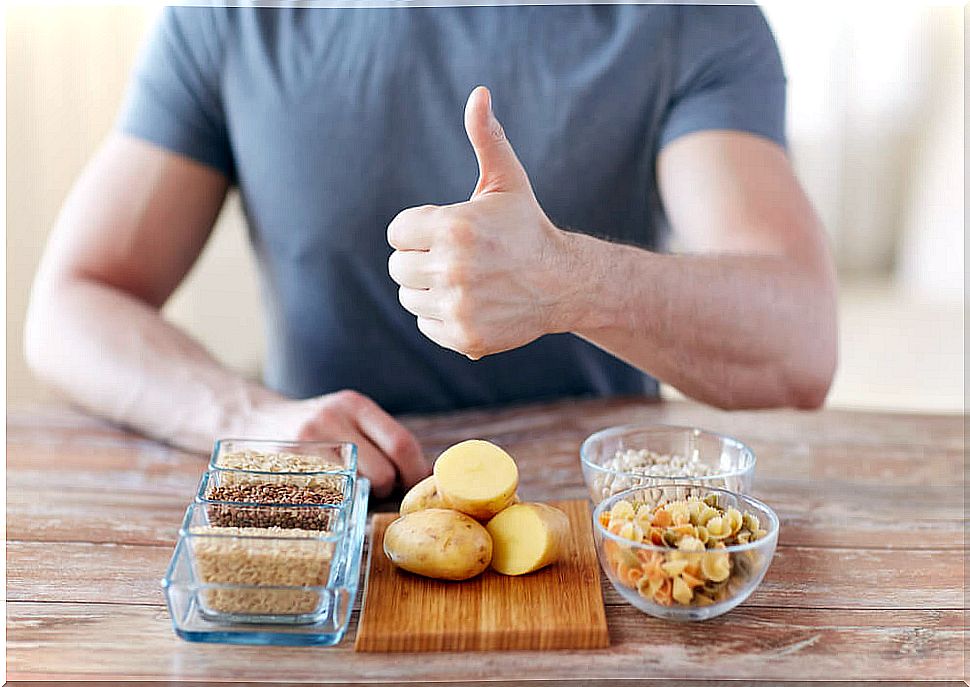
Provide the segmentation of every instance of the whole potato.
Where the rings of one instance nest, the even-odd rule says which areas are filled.
[[[418,511],[434,508],[449,509],[448,505],[444,501],[438,491],[434,476],[430,475],[416,484],[406,493],[401,502],[399,513],[402,516]],[[519,503],[520,499],[517,493],[513,495],[510,505]],[[481,521],[486,519],[475,518]]]
[[[438,493],[434,476],[430,475],[413,486],[406,494],[402,500],[400,507],[400,515],[404,516],[410,513],[431,508],[446,508],[446,506]]]
[[[484,527],[471,517],[453,510],[433,508],[410,513],[395,520],[385,529],[383,546],[385,554],[393,564],[405,570],[428,577],[447,580],[464,580],[478,575],[489,566],[492,556],[492,539]]]

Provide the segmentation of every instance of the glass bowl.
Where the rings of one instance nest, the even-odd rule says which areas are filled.
[[[684,621],[706,620],[726,613],[748,598],[761,582],[768,568],[777,544],[779,521],[773,510],[761,501],[730,491],[683,482],[668,482],[667,484],[638,487],[614,495],[600,502],[593,512],[594,538],[600,563],[617,592],[628,602],[647,614],[660,618]],[[762,537],[754,541],[708,549],[699,539],[716,536],[694,530],[699,536],[670,534],[675,536],[691,536],[692,542],[670,540],[667,545],[633,541],[630,537],[640,538],[635,529],[664,539],[667,529],[651,527],[652,514],[657,506],[688,499],[693,496],[710,507],[712,500],[719,510],[733,508],[740,512],[744,524],[739,526],[741,533],[752,527],[766,531]],[[644,525],[623,529],[622,511],[630,511],[624,506],[613,508],[621,501],[629,501],[635,514],[632,521]],[[729,517],[718,520],[718,525],[730,528]],[[699,522],[704,518],[695,514],[688,517]]]
[[[209,463],[209,469],[233,469],[239,472],[249,472],[255,475],[264,475],[268,473],[293,476],[331,472],[357,474],[357,449],[354,444],[345,442],[303,441],[285,441],[223,438],[216,441]],[[233,454],[255,456],[257,463],[263,462],[257,459],[262,455],[287,454],[294,456],[307,465],[297,470],[288,470],[278,465],[264,464],[260,467],[241,467],[242,464],[226,464]],[[322,469],[313,465],[323,463],[332,465],[334,469]]]
[[[739,493],[747,493],[751,490],[756,460],[752,450],[737,439],[692,427],[660,425],[627,425],[607,428],[591,435],[583,442],[580,452],[582,471],[593,503],[597,504],[605,498],[633,487],[665,483],[673,480],[720,488]],[[624,453],[646,450],[669,460],[658,465],[638,468],[623,465]]]

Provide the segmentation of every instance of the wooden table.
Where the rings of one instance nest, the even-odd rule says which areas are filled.
[[[812,414],[787,411],[726,413],[689,403],[652,403],[638,398],[607,401],[580,401],[407,420],[431,456],[450,444],[469,437],[491,438],[509,449],[519,461],[524,499],[584,497],[577,450],[583,438],[598,428],[630,422],[689,424],[735,435],[753,447],[759,459],[754,493],[775,507],[783,521],[778,550],[764,583],[745,604],[723,617],[701,624],[677,624],[653,619],[630,607],[604,582],[612,647],[601,651],[443,654],[363,655],[352,652],[357,612],[343,644],[333,648],[238,647],[187,643],[173,634],[159,585],[185,507],[193,494],[205,460],[142,439],[67,409],[53,407],[14,411],[8,415],[7,496],[7,667],[10,680],[372,681],[576,679],[612,677],[726,679],[956,679],[964,676],[964,417],[827,411]]]

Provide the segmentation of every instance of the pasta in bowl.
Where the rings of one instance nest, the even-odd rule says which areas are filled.
[[[593,531],[600,563],[615,588],[626,601],[652,616],[677,620],[706,620],[726,613],[747,599],[764,578],[777,544],[779,521],[772,509],[756,499],[729,491],[685,482],[669,482],[661,485],[638,487],[616,494],[600,502],[593,512]]]

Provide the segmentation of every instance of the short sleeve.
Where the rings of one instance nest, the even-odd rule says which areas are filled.
[[[120,111],[116,126],[121,131],[219,170],[231,180],[236,177],[221,93],[222,63],[221,34],[209,7],[166,7],[143,46]]]
[[[677,63],[670,103],[660,135],[660,148],[685,134],[712,129],[737,130],[761,136],[785,146],[786,79],[776,42],[761,10],[755,6],[692,6],[682,8],[679,15]]]

